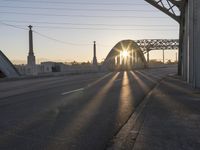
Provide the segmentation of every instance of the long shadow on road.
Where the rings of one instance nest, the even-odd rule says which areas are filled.
[[[131,72],[117,72],[94,85],[87,88],[83,91],[77,92],[62,98],[67,100],[67,102],[37,117],[36,119],[21,127],[12,131],[6,135],[0,137],[0,149],[16,149],[25,150],[29,149],[42,150],[46,149],[51,150],[64,150],[68,149],[85,150],[100,150],[105,149],[106,145],[126,122],[144,96],[151,88],[156,83],[152,83],[152,78],[140,75],[139,73]]]
[[[187,149],[199,149],[200,147],[199,136],[200,138],[200,111],[199,107],[200,103],[200,97],[196,95],[191,95],[192,90],[183,84],[179,81],[174,79],[168,79],[161,82],[158,88],[153,93],[149,99],[149,103],[145,110],[146,114],[145,118],[144,123],[135,144],[134,150],[144,150],[148,149],[152,150],[157,149],[174,149],[178,150]]]

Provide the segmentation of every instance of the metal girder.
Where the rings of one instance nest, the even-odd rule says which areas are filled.
[[[180,19],[181,13],[183,2],[183,0],[144,0],[149,3],[163,12],[175,20],[180,23],[181,21],[181,17]],[[179,10],[179,12],[175,11],[178,10]]]
[[[182,0],[169,0],[172,4],[176,5],[180,10],[182,6]]]
[[[179,49],[179,40],[177,39],[145,39],[141,40],[137,40],[135,41],[141,49],[144,52],[142,53],[146,53],[152,50],[164,50],[168,49],[170,50]]]
[[[178,75],[182,75],[182,65],[183,57],[182,59],[183,51],[183,37],[184,33],[185,15],[185,6],[187,2],[187,0],[144,0],[149,3],[175,20],[180,24],[179,35],[179,43],[180,41],[179,48],[179,52],[178,71]],[[179,10],[179,13],[178,13],[174,10]]]

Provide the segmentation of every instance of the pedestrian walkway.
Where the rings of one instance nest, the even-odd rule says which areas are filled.
[[[127,123],[118,134],[114,141],[114,145],[110,149],[143,150],[200,150],[200,91],[192,89],[189,85],[179,79],[175,77],[168,77],[160,82],[152,91],[147,97],[144,101],[141,107],[135,112]]]

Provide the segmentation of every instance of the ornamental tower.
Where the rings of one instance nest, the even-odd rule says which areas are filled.
[[[27,26],[29,27],[29,51],[27,59],[27,65],[31,66],[35,66],[36,65],[35,60],[35,58],[33,50],[33,41],[32,30],[32,26],[31,25]]]
[[[97,62],[96,53],[96,41],[94,41],[93,52],[94,53],[93,56],[93,65],[97,66]]]

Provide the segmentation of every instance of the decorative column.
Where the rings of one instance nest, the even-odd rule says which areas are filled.
[[[33,40],[32,27],[31,25],[27,26],[29,27],[29,51],[27,59],[27,63],[26,72],[27,75],[37,75],[38,73],[36,64],[35,59],[34,53],[33,50]]]
[[[35,65],[36,63],[35,62],[35,58],[33,50],[33,41],[32,30],[32,26],[31,25],[27,26],[29,27],[29,48],[28,59],[27,64],[30,65]]]
[[[96,66],[97,66],[97,62],[96,53],[96,41],[94,41],[93,50],[93,65]]]

